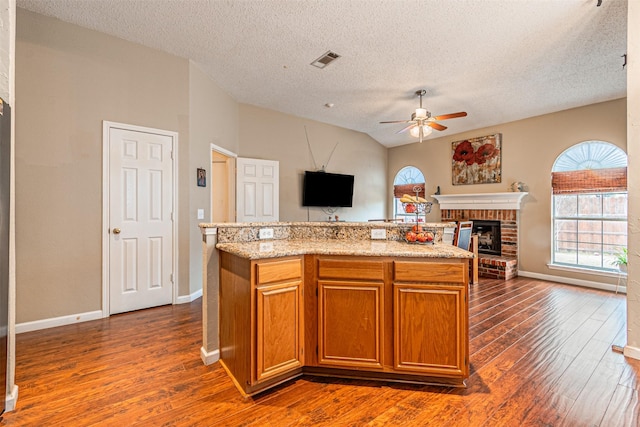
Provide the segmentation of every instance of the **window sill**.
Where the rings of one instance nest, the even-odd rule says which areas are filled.
[[[619,271],[608,271],[592,269],[581,267],[577,267],[558,264],[548,263],[547,266],[549,269],[573,272],[576,272],[601,276],[614,278],[625,277],[627,276],[627,273]]]

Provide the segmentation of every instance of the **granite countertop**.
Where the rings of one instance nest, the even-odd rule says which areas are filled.
[[[216,248],[243,258],[252,259],[259,259],[308,254],[329,255],[374,256],[407,257],[442,258],[448,258],[469,259],[473,258],[473,253],[448,244],[434,244],[430,245],[418,244],[410,244],[403,241],[349,240],[264,240],[257,242],[227,243],[217,243]]]
[[[359,227],[370,228],[393,227],[405,227],[413,225],[413,223],[371,221],[367,222],[359,222],[312,221],[308,222],[276,222],[220,223],[200,223],[199,227],[203,229],[210,228],[240,228],[263,227]],[[450,227],[455,228],[456,224],[451,222],[428,222],[419,224],[425,227]]]

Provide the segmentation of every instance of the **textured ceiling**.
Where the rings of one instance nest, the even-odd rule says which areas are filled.
[[[599,8],[596,0],[259,0],[16,0],[19,7],[194,60],[210,77],[237,101],[361,131],[388,147],[416,142],[408,133],[396,134],[403,124],[379,124],[380,120],[407,120],[419,103],[415,90],[427,89],[424,105],[434,116],[466,110],[469,116],[440,122],[450,128],[430,135],[437,137],[626,96],[626,70],[622,67],[626,50],[627,0],[603,0]],[[342,56],[322,70],[309,64],[330,49]]]

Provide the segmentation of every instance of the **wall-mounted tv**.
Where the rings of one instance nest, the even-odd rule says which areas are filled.
[[[303,206],[314,207],[352,207],[354,179],[353,175],[338,174],[319,171],[305,171],[303,186]]]

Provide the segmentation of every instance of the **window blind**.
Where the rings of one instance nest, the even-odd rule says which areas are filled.
[[[615,168],[558,172],[552,172],[552,188],[553,194],[571,194],[601,192],[612,192],[627,191],[627,167]]]
[[[413,188],[417,186],[422,189],[418,194],[418,196],[425,198],[425,183],[413,183],[411,184],[394,185],[394,197],[399,198],[403,196],[403,194],[408,194],[413,196],[417,195]]]

